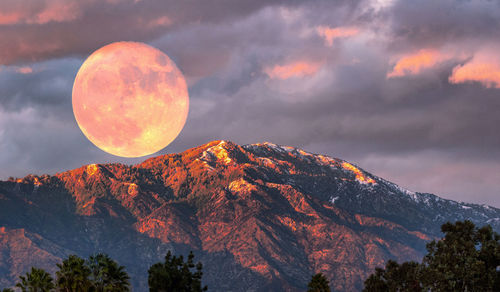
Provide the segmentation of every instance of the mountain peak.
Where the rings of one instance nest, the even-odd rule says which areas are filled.
[[[231,142],[227,142],[221,139],[216,145],[208,147],[203,153],[199,160],[207,162],[215,162],[225,164],[227,165],[231,163],[235,163],[233,156],[236,150],[240,150],[238,145]]]

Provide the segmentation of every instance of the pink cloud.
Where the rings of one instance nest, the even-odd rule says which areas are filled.
[[[283,79],[281,80],[288,79],[294,77],[302,77],[306,76],[313,75],[318,71],[320,67],[319,63],[310,62],[306,61],[297,61],[288,64],[282,65],[277,65],[265,68],[264,71],[270,78],[277,79]]]
[[[20,13],[14,12],[6,12],[0,11],[0,25],[13,24],[19,23],[22,16]]]
[[[29,66],[1,66],[0,64],[0,71],[15,72],[21,74],[29,74],[33,73],[33,68]]]
[[[451,56],[447,54],[444,54],[439,51],[432,49],[422,49],[417,52],[404,55],[398,59],[391,72],[388,73],[386,77],[389,78],[400,77],[410,75],[416,75],[422,72],[423,70],[431,68],[438,64],[451,58]]]
[[[494,54],[484,53],[479,53],[470,61],[462,65],[459,65],[454,68],[452,73],[449,78],[449,82],[454,84],[474,82],[478,82],[488,88],[500,88],[500,61]]]
[[[326,45],[331,46],[332,46],[335,39],[340,38],[345,38],[353,36],[358,35],[360,31],[358,28],[354,27],[339,27],[333,28],[326,26],[318,26],[316,29],[317,33],[324,39]]]
[[[155,19],[150,20],[148,24],[148,26],[153,27],[169,26],[172,24],[172,20],[168,17],[166,16],[162,16]]]
[[[33,73],[33,69],[32,68],[28,66],[23,66],[25,67],[17,67],[15,71],[22,74],[29,74]]]
[[[12,65],[63,56],[67,54],[85,56],[97,48],[115,41],[125,40],[147,41],[165,32],[165,29],[171,25],[172,17],[166,15],[165,8],[148,5],[145,1],[136,4],[131,0],[109,0],[105,1],[89,0],[1,0],[0,17],[0,65]],[[118,11],[114,14],[105,11]],[[139,14],[135,11],[144,11]]]
[[[35,3],[29,0],[3,0],[2,5],[2,9],[0,12],[0,25],[29,24],[44,24],[52,22],[65,22],[77,19],[81,14],[81,6],[88,4],[92,0],[75,1],[77,0],[50,0],[38,1]]]

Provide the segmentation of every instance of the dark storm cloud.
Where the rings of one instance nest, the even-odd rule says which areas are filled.
[[[470,75],[453,85],[449,80],[457,68],[489,56],[500,46],[498,40],[500,5],[493,1],[417,1],[357,1],[303,1],[299,2],[237,1],[80,1],[76,15],[59,18],[49,15],[40,17],[41,7],[29,12],[37,17],[20,17],[14,23],[0,25],[0,57],[11,66],[0,67],[0,176],[59,171],[93,162],[116,161],[131,163],[141,160],[118,159],[102,152],[87,141],[76,125],[71,110],[71,88],[73,79],[84,56],[100,46],[116,40],[147,41],[172,57],[188,79],[191,100],[189,117],[181,135],[161,153],[181,151],[216,139],[226,139],[242,144],[266,141],[302,147],[308,150],[351,160],[376,174],[417,191],[427,191],[462,200],[488,203],[499,206],[496,196],[500,191],[500,136],[498,132],[500,121],[500,89]],[[418,59],[420,49],[434,54],[435,60]],[[403,69],[398,76],[388,77],[398,63]],[[331,34],[331,44],[319,31],[320,26]],[[34,72],[23,74],[22,66],[29,66]],[[43,60],[49,58],[57,60],[33,63],[29,60]]]
[[[140,1],[126,0],[115,0],[105,1],[87,0],[77,1],[45,0],[34,3],[30,0],[8,0],[1,3],[0,22],[0,64],[10,64],[27,62],[71,55],[87,55],[94,50],[110,42],[126,40],[133,41],[149,41],[169,31],[193,24],[202,25],[206,23],[219,23],[239,18],[252,13],[265,6],[275,5],[285,2],[281,0],[273,1],[233,1],[229,0],[209,1],[184,1],[144,0]],[[293,5],[294,1],[286,1],[288,5]]]
[[[418,47],[427,46],[439,46],[458,41],[465,42],[474,47],[481,46],[481,41],[497,39],[500,35],[500,2],[496,1],[478,0],[463,1],[455,0],[444,0],[440,1],[426,0],[421,1],[403,0],[395,1],[394,7],[386,14],[390,20],[390,29],[394,37],[394,41],[388,45],[396,48],[410,45]]]
[[[2,108],[7,111],[14,111],[16,112],[28,107],[35,108],[39,111],[45,111],[54,114],[66,114],[66,110],[71,103],[70,95],[73,81],[81,61],[77,59],[61,59],[61,60],[38,63],[28,67],[3,67],[0,71],[0,103]]]

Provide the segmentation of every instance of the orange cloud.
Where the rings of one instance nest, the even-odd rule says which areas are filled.
[[[396,63],[392,71],[387,74],[387,78],[400,77],[408,75],[414,75],[419,74],[422,70],[430,68],[443,61],[449,59],[449,56],[441,53],[439,51],[430,49],[423,49],[415,53],[406,55],[400,58]]]
[[[339,27],[333,28],[326,26],[318,26],[316,29],[317,33],[324,39],[326,45],[331,46],[332,46],[335,39],[340,38],[344,38],[354,36],[358,34],[360,32],[358,28],[354,27]]]
[[[478,82],[488,88],[500,88],[500,62],[489,60],[479,60],[473,59],[473,60],[463,65],[459,65],[454,68],[452,74],[449,78],[449,82],[455,84],[471,82]]]
[[[278,65],[264,69],[264,72],[271,78],[275,78],[285,80],[283,79],[288,79],[294,77],[302,77],[312,75],[316,73],[320,69],[320,64],[311,62],[303,61],[299,61],[288,64],[282,66]]]

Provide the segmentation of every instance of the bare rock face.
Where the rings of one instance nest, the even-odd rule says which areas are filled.
[[[97,252],[104,252],[126,266],[136,291],[147,291],[147,271],[150,265],[161,260],[168,249],[182,255],[193,249],[197,259],[204,263],[204,283],[213,291],[303,291],[313,273],[322,272],[329,278],[333,289],[343,291],[359,291],[366,276],[389,259],[401,261],[420,260],[425,251],[425,243],[441,235],[439,229],[443,222],[470,219],[478,225],[490,224],[499,232],[500,210],[493,207],[459,203],[428,194],[410,192],[371,174],[344,160],[306,152],[300,149],[268,143],[241,146],[225,141],[215,141],[182,153],[159,156],[134,166],[116,164],[90,165],[51,176],[29,176],[0,183],[0,286],[12,285],[18,276],[28,270],[32,265],[54,271],[56,263],[69,254],[77,254],[84,257]]]

